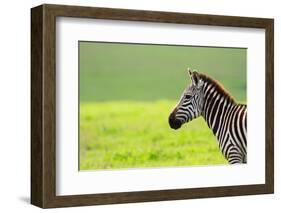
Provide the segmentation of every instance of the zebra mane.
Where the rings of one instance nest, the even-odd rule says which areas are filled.
[[[206,82],[214,86],[217,92],[218,92],[226,97],[229,102],[236,103],[236,102],[232,96],[230,94],[223,86],[222,84],[208,76],[204,74],[198,73],[200,78],[201,79],[205,82]]]

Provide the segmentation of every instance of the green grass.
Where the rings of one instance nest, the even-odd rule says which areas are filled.
[[[211,131],[207,126],[203,118],[198,118],[191,122],[184,125],[181,129],[177,130],[170,129],[167,119],[171,109],[174,105],[176,101],[137,102],[114,101],[116,102],[96,103],[82,103],[80,106],[80,170],[87,170],[106,169],[129,168],[139,168],[173,166],[187,166],[196,165],[223,164],[227,163],[219,150],[217,142]]]

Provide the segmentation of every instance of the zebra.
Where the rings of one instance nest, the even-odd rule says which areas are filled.
[[[185,123],[189,122],[198,116],[202,116],[215,136],[217,138],[220,150],[229,164],[247,163],[247,105],[237,103],[229,93],[224,89],[222,85],[210,77],[206,75],[199,73],[195,70],[187,69],[191,80],[191,85],[185,89],[178,103],[169,116],[169,124],[172,129],[178,129]]]

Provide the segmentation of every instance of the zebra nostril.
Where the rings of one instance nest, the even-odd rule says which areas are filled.
[[[169,122],[170,124],[173,123],[176,118],[175,117],[175,113],[174,112],[170,114],[169,118]]]
[[[175,114],[176,113],[171,113],[169,117],[169,124],[171,128],[176,129],[180,128],[181,127],[181,123],[180,120],[176,119]]]
[[[174,118],[175,117],[171,114],[169,117],[169,123],[173,122]]]

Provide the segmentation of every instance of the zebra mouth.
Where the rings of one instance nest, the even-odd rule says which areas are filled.
[[[182,124],[180,120],[177,119],[171,114],[169,118],[169,124],[171,128],[176,130],[180,128]]]

